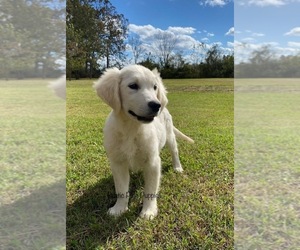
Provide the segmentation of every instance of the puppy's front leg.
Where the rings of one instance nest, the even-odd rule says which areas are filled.
[[[159,156],[151,163],[150,163],[145,167],[144,172],[145,186],[144,190],[143,207],[140,216],[147,219],[152,219],[156,216],[158,212],[157,205],[157,201],[160,182],[161,172],[161,161]]]
[[[120,215],[128,210],[129,192],[129,180],[130,176],[129,175],[129,171],[128,167],[121,164],[118,164],[111,162],[111,170],[112,170],[115,187],[116,194],[117,198],[116,204],[107,211],[111,215],[117,216]]]

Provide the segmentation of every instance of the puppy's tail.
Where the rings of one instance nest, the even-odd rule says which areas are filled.
[[[190,143],[194,143],[194,140],[184,134],[175,127],[173,125],[173,130],[176,136],[177,137],[182,139],[185,140]]]

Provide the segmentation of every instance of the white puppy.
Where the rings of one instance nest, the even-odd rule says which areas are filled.
[[[97,93],[113,110],[107,119],[104,129],[104,145],[109,159],[114,180],[117,197],[117,202],[108,212],[112,215],[119,215],[128,210],[129,191],[129,170],[143,170],[145,183],[144,192],[143,207],[140,216],[149,219],[154,218],[157,214],[157,199],[159,190],[161,170],[161,161],[159,153],[163,146],[167,143],[172,155],[172,161],[174,169],[179,172],[183,171],[179,158],[175,135],[192,143],[194,141],[183,134],[173,126],[171,115],[165,107],[168,101],[166,95],[166,91],[159,74],[156,68],[152,71],[140,65],[125,66],[122,70],[115,68],[108,69],[94,85]]]

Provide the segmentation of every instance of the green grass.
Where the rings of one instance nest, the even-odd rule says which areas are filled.
[[[46,246],[51,247],[64,246],[64,222],[65,202],[64,189],[65,183],[64,179],[65,173],[65,102],[57,98],[47,86],[49,80],[12,80],[8,81],[0,81],[0,173],[0,249],[41,249]]]
[[[174,173],[171,164],[171,158],[167,150],[163,150],[161,156],[163,165],[160,197],[158,201],[159,214],[154,220],[148,221],[138,218],[142,205],[142,193],[143,181],[140,172],[132,175],[130,185],[130,192],[132,196],[129,203],[129,211],[120,217],[114,218],[107,215],[107,211],[114,203],[114,185],[108,162],[103,145],[103,126],[110,109],[94,93],[91,80],[72,81],[68,82],[67,95],[67,244],[70,249],[233,249],[233,116],[233,79],[187,79],[185,80],[164,80],[169,92],[168,97],[169,101],[168,108],[172,114],[175,126],[195,140],[195,144],[191,145],[183,141],[179,141],[180,158],[184,169],[184,174]]]
[[[300,142],[299,128],[300,124],[300,90],[299,79],[237,79],[235,83],[235,200],[235,249],[298,249],[300,244],[299,232],[300,228],[299,200],[300,154],[299,148]]]

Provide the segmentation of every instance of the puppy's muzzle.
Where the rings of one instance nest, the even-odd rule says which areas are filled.
[[[128,111],[128,113],[132,115],[132,116],[138,118],[136,119],[144,123],[149,123],[153,121],[155,116],[157,116],[158,113],[161,107],[161,104],[157,102],[152,101],[148,103],[149,110],[150,110],[149,114],[145,116],[141,116],[135,113],[131,110]]]

